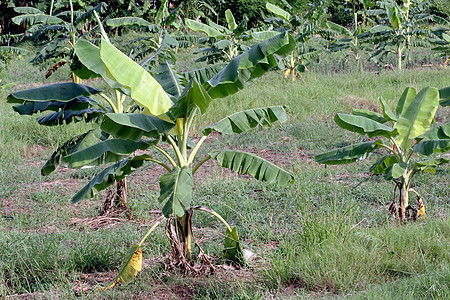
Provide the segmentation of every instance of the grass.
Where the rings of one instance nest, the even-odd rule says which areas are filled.
[[[413,70],[400,72],[363,73],[355,72],[326,73],[315,71],[305,73],[296,81],[285,80],[280,72],[271,72],[234,96],[212,102],[210,112],[195,124],[196,130],[238,110],[280,104],[289,106],[290,120],[265,131],[256,131],[235,136],[219,136],[206,142],[203,154],[218,147],[226,147],[251,150],[288,168],[296,177],[295,183],[287,187],[280,187],[237,176],[209,164],[196,179],[195,204],[213,208],[231,224],[237,226],[244,248],[256,253],[251,267],[228,271],[219,268],[213,275],[197,278],[165,270],[162,260],[171,250],[161,225],[144,244],[144,269],[132,284],[110,290],[84,294],[83,289],[106,283],[114,277],[129,247],[140,239],[155,218],[154,211],[159,209],[157,183],[158,170],[150,165],[136,172],[129,182],[129,203],[133,218],[127,222],[122,220],[101,224],[97,216],[105,193],[75,205],[69,203],[70,197],[100,169],[61,170],[47,177],[40,176],[40,168],[54,148],[68,138],[89,128],[89,124],[78,123],[68,126],[46,127],[35,123],[32,117],[18,116],[5,101],[8,92],[0,90],[0,194],[2,213],[0,223],[0,298],[24,293],[32,299],[97,299],[158,298],[169,297],[185,299],[349,298],[362,299],[445,299],[450,297],[449,288],[450,277],[449,168],[443,165],[435,174],[425,173],[415,177],[415,188],[423,195],[428,217],[423,223],[399,224],[388,217],[385,205],[391,201],[393,186],[381,178],[367,179],[366,169],[379,157],[345,166],[323,167],[313,162],[312,157],[319,152],[362,140],[360,136],[354,135],[338,128],[332,120],[336,112],[350,112],[352,107],[380,110],[377,99],[381,95],[392,107],[406,87],[411,85],[419,89],[429,85],[441,88],[448,85],[449,70]],[[194,216],[195,236],[217,265],[227,264],[221,257],[225,231],[222,225],[207,214],[196,212]],[[19,89],[43,82],[43,68],[30,66],[25,58],[13,62],[2,74],[3,84],[21,79]],[[448,112],[440,107],[437,124],[448,122]],[[64,80],[66,69],[55,73],[53,80]],[[103,86],[97,81],[90,81],[92,85]]]

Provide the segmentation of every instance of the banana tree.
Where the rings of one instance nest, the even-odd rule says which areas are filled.
[[[227,227],[224,254],[227,259],[243,262],[244,256],[236,228],[231,226],[219,215],[209,208],[192,204],[193,174],[210,159],[218,161],[220,165],[242,174],[248,174],[264,182],[286,185],[293,181],[293,176],[277,166],[251,153],[232,150],[212,150],[203,158],[197,158],[201,146],[211,132],[219,132],[224,134],[239,133],[263,126],[286,121],[287,117],[283,105],[249,110],[235,113],[201,130],[201,139],[194,143],[190,131],[194,119],[205,114],[212,100],[225,97],[237,92],[254,79],[261,76],[276,65],[275,54],[282,55],[291,51],[294,46],[294,39],[287,33],[282,33],[258,44],[234,59],[213,77],[208,77],[209,71],[199,70],[183,74],[176,72],[171,64],[161,64],[153,76],[143,68],[108,42],[104,35],[98,51],[81,59],[86,72],[95,73],[116,84],[116,90],[126,90],[139,109],[134,112],[119,113],[115,112],[104,114],[100,130],[112,138],[69,153],[63,153],[61,160],[72,167],[108,162],[113,163],[98,174],[72,197],[73,204],[92,196],[115,182],[127,177],[146,162],[154,163],[163,167],[167,172],[160,177],[160,194],[158,199],[162,204],[162,215],[138,244],[133,245],[117,277],[110,286],[131,281],[135,274],[141,269],[142,255],[141,247],[148,236],[161,221],[167,220],[166,233],[169,238],[172,250],[169,262],[190,272],[199,272],[204,266],[213,267],[192,235],[192,215],[194,211],[204,211],[216,216]],[[198,247],[202,264],[196,266],[192,251],[192,243]],[[80,85],[75,86],[101,96],[98,90]],[[146,149],[154,152],[137,155],[137,149]],[[172,150],[159,146],[160,142],[167,144]],[[61,93],[72,95],[73,91],[66,91]],[[159,159],[155,153],[162,154],[163,159]]]
[[[290,14],[289,12],[279,7],[268,2],[266,2],[266,9],[277,17],[268,19],[266,21],[276,24],[277,30],[288,30],[295,35],[296,43],[296,47],[291,52],[289,56],[282,57],[278,57],[278,67],[285,71],[285,78],[291,77],[293,81],[300,76],[300,73],[306,72],[308,64],[313,60],[317,60],[323,51],[323,46],[329,43],[321,37],[320,38],[321,31],[318,27],[317,21],[323,11],[321,10],[320,3],[314,4],[310,10],[301,18],[298,16]]]
[[[17,7],[13,9],[20,14],[11,20],[18,25],[28,26],[27,33],[32,35],[33,39],[43,45],[38,51],[35,56],[30,62],[34,64],[40,64],[51,59],[59,59],[59,61],[51,66],[46,73],[46,78],[49,77],[62,66],[73,61],[74,46],[78,38],[85,36],[91,36],[93,32],[89,21],[94,19],[94,12],[102,13],[106,11],[106,4],[101,2],[94,7],[90,7],[82,10],[74,10],[73,0],[69,0],[69,4],[70,10],[66,10],[67,3],[62,5],[56,1],[52,0],[50,10],[48,14],[34,7]],[[72,73],[72,82],[81,83],[81,79]],[[60,5],[54,6],[54,2]]]
[[[319,163],[332,165],[347,164],[367,158],[377,149],[385,149],[388,153],[384,155],[374,164],[369,169],[375,175],[383,175],[386,180],[390,180],[394,182],[398,197],[397,205],[395,197],[389,206],[389,211],[400,220],[424,218],[425,210],[422,199],[418,192],[411,187],[414,176],[421,171],[434,173],[437,166],[450,162],[447,158],[440,156],[429,158],[434,153],[440,154],[450,150],[450,122],[430,129],[434,121],[435,114],[441,100],[441,105],[448,105],[448,98],[450,98],[450,87],[440,90],[430,87],[424,88],[417,94],[414,88],[409,87],[402,93],[394,113],[380,96],[379,100],[382,106],[382,114],[366,110],[353,109],[353,114],[337,114],[334,119],[341,128],[367,136],[371,139],[370,141],[351,145],[323,153],[315,156],[315,160]],[[409,196],[410,192],[417,195],[418,206],[414,207],[410,205]]]
[[[250,40],[261,41],[280,34],[274,30],[269,26],[247,30],[247,20],[245,17],[241,22],[237,23],[230,9],[226,9],[225,16],[227,22],[227,26],[221,26],[209,20],[207,24],[195,20],[189,19],[185,20],[186,26],[192,30],[206,34],[209,38],[200,39],[199,43],[207,45],[207,46],[194,53],[204,55],[197,59],[197,61],[205,61],[209,64],[214,64],[218,62],[228,62],[250,48],[248,44],[243,41],[250,41]]]
[[[397,68],[401,71],[403,58],[407,60],[412,46],[429,46],[424,42],[430,34],[429,23],[434,22],[444,25],[449,25],[449,22],[443,18],[426,13],[426,4],[422,1],[405,1],[401,7],[396,1],[391,0],[379,1],[380,9],[370,10],[365,11],[368,15],[380,17],[381,23],[371,28],[368,32],[372,35],[371,40],[376,45],[375,50],[371,58],[379,58],[391,53],[397,55]]]

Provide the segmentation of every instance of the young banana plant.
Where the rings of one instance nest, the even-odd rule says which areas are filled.
[[[239,133],[286,120],[285,106],[277,106],[248,110],[232,114],[216,123],[202,129],[200,139],[195,143],[190,139],[193,120],[205,114],[212,100],[236,93],[252,80],[262,75],[277,64],[274,55],[283,55],[290,52],[295,45],[293,38],[286,31],[254,46],[234,59],[218,72],[208,68],[180,74],[168,63],[162,63],[152,75],[139,65],[112,45],[104,34],[99,48],[81,39],[76,46],[76,53],[83,66],[76,71],[88,77],[103,77],[116,92],[128,95],[139,109],[122,112],[117,108],[103,115],[100,129],[102,134],[111,137],[74,151],[60,153],[59,160],[73,167],[104,163],[113,163],[99,173],[71,199],[73,203],[89,197],[131,174],[146,162],[157,163],[168,172],[160,177],[160,192],[159,201],[163,204],[162,211],[163,215],[138,244],[131,249],[118,276],[111,286],[118,282],[128,283],[140,269],[141,247],[148,235],[158,224],[167,219],[166,232],[172,248],[171,263],[183,267],[189,272],[197,272],[192,254],[192,243],[199,247],[203,265],[209,261],[192,235],[192,215],[194,211],[204,211],[216,216],[227,227],[224,254],[227,259],[243,262],[244,257],[236,228],[232,227],[220,216],[210,208],[192,205],[193,175],[209,159],[217,160],[223,167],[229,168],[241,174],[248,174],[264,182],[286,185],[293,181],[293,176],[275,165],[251,153],[231,150],[210,151],[204,158],[197,158],[200,148],[207,137],[213,131],[225,134]],[[51,90],[53,94],[41,95],[40,99],[66,103],[76,98],[102,95],[101,91],[85,85],[70,83],[70,85]],[[163,155],[161,159],[150,153],[136,155],[137,149],[147,149]],[[10,95],[10,102],[25,100],[16,93]],[[160,142],[168,144],[172,151],[159,146]],[[111,107],[119,107],[111,101]],[[26,101],[22,105],[31,105]]]
[[[379,97],[383,110],[382,114],[366,110],[354,109],[352,114],[337,114],[334,119],[341,128],[367,136],[372,139],[379,137],[384,139],[377,139],[362,143],[351,145],[314,156],[315,160],[320,163],[334,165],[351,163],[366,158],[377,149],[384,149],[389,152],[380,158],[369,170],[375,175],[383,175],[386,180],[392,180],[396,186],[394,192],[398,190],[398,205],[395,196],[388,210],[400,220],[424,218],[425,210],[421,196],[411,187],[413,176],[422,171],[434,173],[437,166],[449,162],[447,158],[440,156],[428,158],[432,154],[445,152],[450,150],[450,122],[430,129],[434,121],[434,117],[440,102],[442,106],[448,105],[450,94],[450,87],[439,90],[435,88],[427,87],[416,93],[415,89],[410,87],[405,90],[398,102],[395,113],[391,110],[383,99]],[[409,201],[410,192],[417,194],[418,207],[412,207]]]

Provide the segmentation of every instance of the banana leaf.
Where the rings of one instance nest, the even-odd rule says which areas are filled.
[[[189,208],[192,198],[193,178],[191,169],[187,166],[183,167],[176,166],[171,173],[160,176],[160,195],[158,199],[160,203],[166,201],[162,211],[165,217],[169,218],[173,211],[175,217],[182,217],[187,209]]]
[[[220,163],[222,167],[228,168],[243,175],[247,174],[252,176],[261,181],[271,183],[276,183],[280,185],[286,185],[294,182],[294,177],[289,173],[270,162],[254,154],[240,151],[230,150],[219,150],[208,153],[209,155]]]
[[[314,158],[316,162],[331,165],[346,164],[350,163],[367,158],[369,154],[379,147],[379,141],[371,141],[357,144],[353,144],[348,146],[332,150],[315,156]]]
[[[389,127],[385,125],[372,120],[365,117],[338,113],[334,119],[337,124],[342,128],[350,131],[358,133],[362,135],[366,134],[370,137],[382,136],[387,138],[396,136],[397,134],[396,129]]]
[[[275,122],[278,121],[282,123],[287,120],[287,115],[285,110],[286,106],[273,106],[271,107],[254,109],[242,111],[228,116],[216,123],[202,129],[203,135],[209,135],[213,130],[223,134],[240,133],[247,131],[259,126],[271,125]]]

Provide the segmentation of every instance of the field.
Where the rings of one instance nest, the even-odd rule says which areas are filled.
[[[163,168],[148,166],[134,173],[129,181],[129,195],[130,215],[98,217],[106,192],[75,205],[70,203],[71,196],[100,169],[61,169],[46,177],[40,176],[40,169],[55,148],[70,137],[88,128],[89,124],[79,123],[58,127],[46,127],[35,123],[35,118],[17,115],[5,100],[9,92],[43,84],[45,71],[28,63],[27,57],[12,63],[2,72],[2,83],[20,82],[10,90],[0,90],[0,195],[2,214],[0,221],[0,299],[279,299],[314,298],[385,299],[450,299],[450,213],[449,166],[440,167],[435,174],[424,173],[417,176],[414,186],[423,196],[427,214],[425,220],[403,224],[389,217],[386,206],[393,198],[393,185],[382,178],[370,177],[366,171],[382,154],[376,153],[368,160],[348,165],[325,167],[314,162],[313,156],[324,151],[363,140],[360,136],[346,132],[334,123],[333,118],[337,112],[351,113],[351,107],[382,111],[377,98],[382,96],[392,108],[406,87],[412,86],[419,90],[427,86],[449,87],[450,69],[421,68],[374,73],[353,71],[329,72],[310,70],[294,81],[284,79],[281,71],[270,72],[239,93],[214,102],[203,122],[194,124],[197,130],[233,112],[251,108],[282,104],[289,106],[289,121],[269,129],[229,136],[216,134],[206,140],[205,152],[219,146],[250,151],[284,167],[295,175],[295,183],[285,187],[261,183],[246,176],[239,176],[212,163],[195,175],[194,204],[209,206],[238,228],[243,247],[256,253],[248,267],[236,268],[222,259],[222,244],[225,232],[220,223],[202,212],[194,214],[194,234],[216,266],[215,272],[207,276],[188,276],[166,267],[164,258],[171,250],[162,225],[151,236],[143,246],[144,266],[133,283],[106,291],[99,289],[114,278],[130,246],[138,241],[160,213],[161,206],[158,202],[158,178]],[[439,125],[449,121],[448,108],[440,107],[435,121]],[[68,69],[62,68],[46,82],[67,80]],[[93,80],[87,84],[102,87],[102,82]]]

